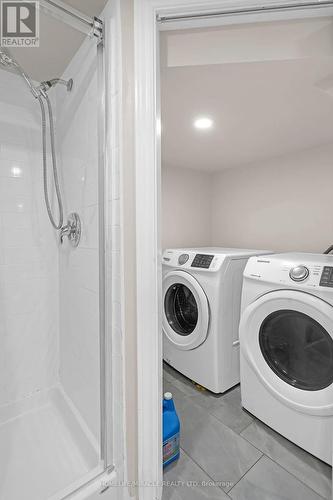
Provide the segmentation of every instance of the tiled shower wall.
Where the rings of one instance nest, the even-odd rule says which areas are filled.
[[[100,432],[100,368],[99,337],[99,242],[98,147],[98,113],[97,48],[94,40],[86,39],[62,76],[66,79],[74,78],[73,90],[69,94],[63,86],[56,89],[57,115],[57,138],[66,217],[70,212],[77,212],[81,218],[82,228],[82,237],[79,247],[74,249],[68,244],[67,237],[63,246],[59,249],[60,278],[60,381],[65,391],[81,414],[97,439]]]
[[[40,114],[39,106],[26,85],[17,75],[1,70],[0,87],[0,282],[0,406],[21,399],[56,384],[59,360],[58,351],[58,250],[54,232],[47,217],[43,195]]]

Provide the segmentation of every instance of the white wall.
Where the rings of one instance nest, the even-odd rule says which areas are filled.
[[[212,176],[212,245],[229,246],[289,251],[323,252],[333,241],[333,146],[326,146],[274,159],[259,164],[225,170]]]
[[[172,168],[163,166],[162,171],[162,248],[192,247],[209,245],[211,240],[211,177],[209,174],[189,169],[177,168]]]
[[[220,246],[247,248],[270,249],[278,252],[287,251],[323,252],[333,241],[333,146],[324,146],[259,163],[224,170],[210,174],[187,169],[162,168],[162,225],[163,247]]]
[[[37,391],[45,389],[56,383],[58,372],[58,274],[57,245],[53,230],[47,216],[43,196],[40,109],[38,104],[21,78],[1,69],[0,77],[0,274],[0,406],[26,397]]]

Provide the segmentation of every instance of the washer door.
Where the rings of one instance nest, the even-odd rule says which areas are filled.
[[[240,331],[240,341],[242,354],[247,360],[257,376],[275,396],[290,406],[303,412],[312,414],[333,415],[333,307],[322,300],[305,292],[280,290],[268,293],[258,299],[245,310],[241,318]]]
[[[186,350],[194,349],[203,343],[208,334],[209,320],[209,307],[207,298],[202,288],[195,278],[189,273],[181,271],[174,271],[167,274],[163,280],[163,330],[169,341],[179,348]]]

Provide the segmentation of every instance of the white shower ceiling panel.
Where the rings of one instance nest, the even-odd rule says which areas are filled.
[[[15,48],[11,49],[11,53],[24,69],[31,78],[36,81],[41,81],[60,76],[68,65],[84,40],[85,35],[64,22],[60,21],[49,15],[41,12],[40,17],[40,46],[37,48]],[[98,16],[104,7],[107,0],[62,0],[71,7],[91,17]]]

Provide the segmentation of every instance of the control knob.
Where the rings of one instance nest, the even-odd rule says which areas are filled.
[[[178,259],[178,263],[179,265],[183,265],[188,261],[189,257],[189,255],[187,254],[181,254]]]
[[[291,269],[289,275],[292,280],[298,282],[304,281],[309,275],[309,270],[306,266],[302,265],[300,265]]]

